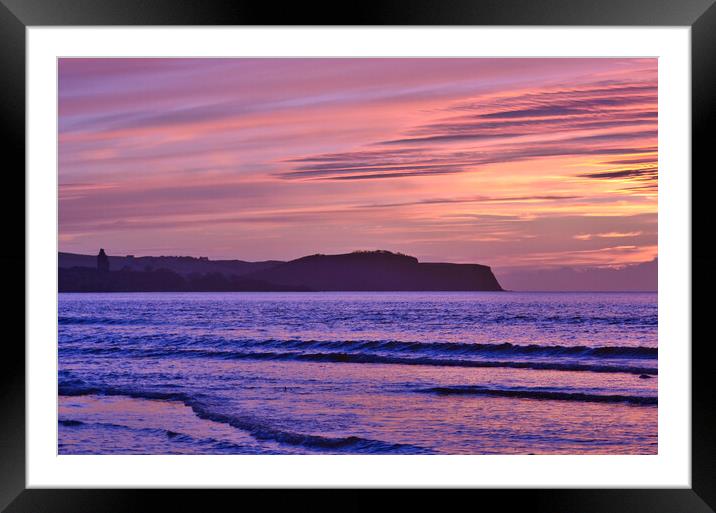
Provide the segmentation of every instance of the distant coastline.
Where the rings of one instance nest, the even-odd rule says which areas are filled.
[[[385,251],[363,251],[334,255],[316,254],[285,262],[281,261],[248,262],[239,260],[210,260],[204,257],[156,257],[108,256],[101,250],[97,256],[59,252],[58,257],[58,280],[59,292],[248,292],[311,291],[503,291],[501,286],[489,267],[481,264],[424,263],[411,256]]]

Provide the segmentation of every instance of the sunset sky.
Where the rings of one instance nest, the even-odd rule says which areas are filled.
[[[313,253],[338,253],[361,249],[384,249],[408,253],[424,261],[477,262],[505,271],[528,267],[616,266],[649,261],[657,257],[657,60],[651,59],[61,59],[59,65],[59,251],[96,254],[99,246],[116,255],[186,255],[249,260],[290,259]]]

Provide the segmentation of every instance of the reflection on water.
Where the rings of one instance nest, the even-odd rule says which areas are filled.
[[[657,452],[657,310],[655,294],[425,293],[208,293],[200,294],[61,294],[59,305],[59,453],[194,454],[404,454],[427,453],[460,454],[652,454]]]

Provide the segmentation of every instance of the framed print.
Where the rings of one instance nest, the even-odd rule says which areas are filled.
[[[447,8],[395,4],[361,10],[346,18],[306,11],[273,13],[251,4],[26,2],[2,1],[6,150],[24,171],[26,227],[7,227],[27,252],[6,265],[25,269],[25,345],[10,342],[3,385],[2,505],[8,511],[103,511],[200,507],[213,497],[273,499],[271,488],[407,489],[422,502],[426,489],[453,489],[499,500],[504,508],[549,511],[714,511],[714,397],[707,338],[694,335],[694,313],[709,307],[692,293],[710,286],[709,259],[694,259],[692,233],[709,214],[694,209],[698,195],[710,190],[706,168],[707,129],[713,120],[716,8],[709,2],[543,2],[457,3]],[[343,491],[331,499],[368,507],[375,491]]]

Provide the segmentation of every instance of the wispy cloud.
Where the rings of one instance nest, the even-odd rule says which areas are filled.
[[[514,267],[563,263],[611,265],[654,256],[656,243],[657,141],[657,68],[655,59],[61,59],[59,69],[60,247],[71,252],[93,252],[100,246],[122,253],[156,251],[251,259],[288,258],[307,253],[373,248],[398,250],[426,260],[477,261],[495,266]]]
[[[640,168],[623,169],[612,171],[605,171],[593,173],[581,174],[582,177],[599,179],[626,178],[634,178],[650,180],[657,178],[658,170],[656,167],[644,167]]]
[[[579,99],[566,99],[555,91],[536,94],[532,92],[503,96],[497,101],[473,102],[452,108],[462,111],[475,111],[471,114],[454,117],[406,129],[407,137],[374,142],[368,146],[390,146],[398,149],[380,149],[316,155],[288,161],[301,164],[278,176],[289,179],[319,177],[339,180],[390,177],[402,177],[465,172],[481,166],[552,156],[634,154],[654,145],[656,141],[656,86],[614,86],[617,91],[635,91],[640,94],[603,97],[610,89],[584,89],[576,93]],[[531,106],[518,109],[507,107],[526,103]],[[616,147],[611,144],[631,143],[631,147]],[[637,157],[636,161],[653,162],[649,158]],[[596,174],[592,177],[609,178],[607,174]],[[651,94],[642,94],[649,89]]]
[[[574,235],[573,238],[579,240],[590,240],[596,238],[622,238],[635,237],[640,235],[644,232],[638,231],[633,232],[611,232],[591,234],[582,234]]]

